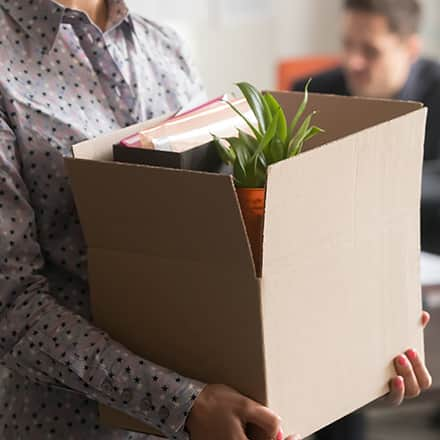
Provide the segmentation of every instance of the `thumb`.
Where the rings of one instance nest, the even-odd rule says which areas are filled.
[[[280,430],[280,418],[272,411],[270,409],[258,404],[250,406],[247,411],[244,415],[246,423],[252,424],[260,428],[264,431],[268,438],[272,439],[276,439],[278,434]]]

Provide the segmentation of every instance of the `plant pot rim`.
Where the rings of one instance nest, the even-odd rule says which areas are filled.
[[[242,191],[251,191],[260,190],[264,190],[267,188],[263,187],[237,187],[236,185],[236,189]]]

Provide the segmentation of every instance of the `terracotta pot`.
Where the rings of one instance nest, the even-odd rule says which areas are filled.
[[[262,247],[263,229],[265,200],[265,188],[236,188],[237,193],[239,200],[244,221],[253,255],[257,276],[261,276],[262,264]]]

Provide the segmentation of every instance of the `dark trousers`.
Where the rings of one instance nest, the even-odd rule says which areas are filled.
[[[314,438],[317,440],[365,440],[366,436],[366,422],[364,414],[359,411],[339,420],[316,433]]]

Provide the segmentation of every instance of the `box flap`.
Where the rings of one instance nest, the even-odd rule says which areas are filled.
[[[308,113],[316,109],[317,113],[313,119],[313,123],[323,128],[326,132],[314,138],[306,144],[305,150],[309,150],[373,126],[393,119],[421,108],[423,104],[416,102],[352,97],[318,94],[309,94]],[[287,120],[290,122],[303,98],[303,92],[271,92],[279,101],[286,113]]]
[[[305,244],[311,240],[318,245],[325,236],[326,227],[332,235],[336,227],[345,233],[353,229],[355,221],[362,221],[366,228],[371,225],[364,219],[380,215],[387,224],[395,220],[397,213],[391,211],[400,207],[399,215],[418,217],[421,187],[421,170],[426,114],[427,110],[416,105],[410,113],[305,152],[291,159],[272,165],[268,172],[264,237],[264,264],[273,265],[291,255],[303,252]],[[368,217],[354,217],[360,203],[371,203],[367,211]],[[304,237],[300,232],[306,228],[317,232],[312,237]],[[412,239],[418,238],[411,234]]]
[[[76,203],[88,247],[115,250],[126,250],[133,253],[177,259],[206,260],[227,265],[241,265],[244,271],[248,270],[254,272],[253,262],[231,176],[186,171],[108,162],[102,162],[67,158],[66,165],[73,189]]]
[[[270,406],[291,424],[286,429],[306,436],[343,415],[347,414],[384,394],[393,371],[392,358],[412,346],[423,354],[423,337],[420,323],[421,303],[419,272],[419,212],[422,158],[426,109],[407,112],[415,104],[385,104],[385,109],[375,113],[385,115],[387,107],[395,119],[349,136],[271,167],[268,180],[263,262],[263,309],[268,381],[270,385],[268,393]],[[295,379],[288,390],[281,388],[281,379],[294,371]],[[291,336],[281,351],[276,342],[292,327]],[[316,404],[316,393],[309,390],[319,390],[320,412],[310,411]],[[281,352],[284,359],[292,359],[292,365],[281,362]],[[330,127],[344,126],[344,120]],[[363,113],[361,104],[355,114]]]

